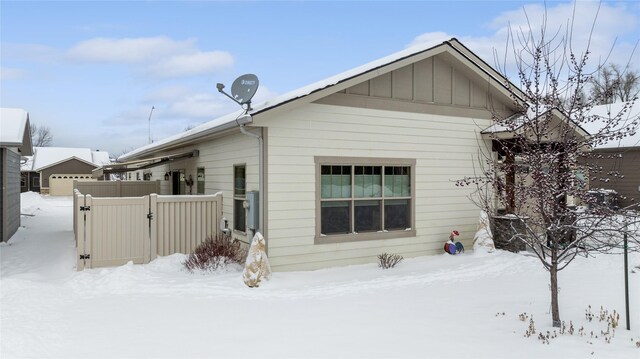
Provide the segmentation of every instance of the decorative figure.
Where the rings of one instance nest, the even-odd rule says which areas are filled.
[[[271,274],[271,270],[266,253],[266,242],[263,236],[258,232],[254,236],[250,247],[248,253],[243,274],[244,283],[251,288],[258,287],[262,278],[269,279]]]
[[[444,247],[444,251],[449,254],[454,255],[458,253],[464,253],[464,247],[461,242],[455,242],[455,237],[460,235],[458,231],[454,230],[450,235],[449,240],[445,243]]]

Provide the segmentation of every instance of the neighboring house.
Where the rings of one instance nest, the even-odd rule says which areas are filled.
[[[32,147],[29,118],[28,112],[22,109],[0,108],[0,241],[7,242],[20,226],[20,156],[28,156],[32,154]]]
[[[24,158],[21,170],[21,192],[30,191],[46,193],[53,195],[72,195],[73,180],[93,180],[91,174],[93,169],[110,163],[108,152],[100,151],[93,151],[88,148],[39,147],[35,147],[33,156]]]
[[[152,179],[166,179],[166,193],[182,193],[185,180],[194,179],[193,194],[224,192],[223,212],[234,238],[248,242],[254,230],[265,234],[271,266],[276,270],[318,269],[332,266],[375,262],[380,253],[395,253],[408,257],[442,253],[442,247],[452,229],[460,230],[463,243],[470,249],[479,218],[479,210],[468,198],[475,189],[455,186],[455,180],[474,175],[480,148],[490,154],[491,143],[482,137],[480,131],[490,126],[493,110],[505,116],[515,113],[513,98],[523,102],[524,96],[512,85],[507,88],[503,77],[454,38],[432,46],[413,47],[257,105],[245,116],[242,111],[224,116],[185,132],[137,149],[120,157],[125,163],[105,167],[93,172],[99,176],[113,172],[145,170]],[[252,208],[259,208],[258,214],[253,216]],[[246,200],[251,208],[245,211]]]
[[[618,140],[613,140],[596,146],[593,150],[593,160],[596,165],[603,167],[600,174],[589,174],[589,184],[591,189],[612,189],[618,193],[618,204],[622,207],[640,204],[640,128],[636,128],[636,132],[631,135]],[[595,121],[586,125],[588,131],[594,133],[600,129],[611,115],[616,116],[622,109],[625,103],[614,103],[614,104],[595,106],[589,114],[601,117],[602,121]],[[625,125],[629,125],[640,116],[640,104],[637,100],[633,105],[624,115]],[[611,173],[621,173],[622,177],[610,174]],[[639,206],[634,208],[640,210]]]

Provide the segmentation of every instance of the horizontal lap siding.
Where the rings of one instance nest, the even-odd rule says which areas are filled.
[[[229,228],[233,229],[233,166],[237,164],[246,164],[246,191],[259,191],[259,168],[258,155],[259,151],[258,140],[238,132],[195,145],[172,150],[163,154],[154,154],[154,156],[197,150],[200,152],[198,157],[176,161],[169,164],[152,168],[152,180],[161,179],[161,194],[171,194],[171,179],[164,181],[165,172],[184,169],[186,178],[190,175],[194,178],[193,194],[197,193],[197,168],[201,167],[205,168],[205,194],[223,193],[223,216],[228,220]],[[233,233],[233,237],[247,242],[247,237],[240,233]]]
[[[20,225],[20,155],[17,153],[3,147],[0,152],[0,167],[3,171],[0,171],[0,183],[2,190],[0,193],[0,215],[0,241],[8,241],[18,229]]]
[[[487,144],[480,139],[479,131],[490,125],[489,120],[386,111],[317,104],[311,104],[286,113],[276,118],[269,119],[268,185],[269,191],[269,260],[275,270],[290,270],[313,269],[339,265],[375,262],[377,255],[384,252],[397,253],[407,257],[439,253],[452,228],[461,231],[464,244],[469,247],[476,229],[479,211],[468,198],[474,188],[455,186],[455,180],[473,174],[473,168],[478,166],[478,148]],[[415,213],[416,237],[370,241],[359,241],[314,245],[316,213],[315,174],[314,156],[324,156],[416,159],[415,176],[416,196]]]

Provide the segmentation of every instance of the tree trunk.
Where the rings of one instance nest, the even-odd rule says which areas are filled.
[[[560,315],[559,312],[558,289],[558,280],[557,276],[558,272],[557,253],[557,241],[553,241],[555,246],[551,251],[551,256],[552,264],[549,269],[550,275],[551,299],[551,311],[552,315],[553,327],[561,327]]]

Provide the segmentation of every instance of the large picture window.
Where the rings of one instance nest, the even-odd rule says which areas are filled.
[[[245,165],[235,165],[233,179],[234,187],[234,223],[233,225],[235,230],[242,232],[246,232],[246,213],[243,204],[246,198],[246,169]]]
[[[318,202],[319,210],[319,224],[317,223],[316,243],[330,243],[353,240],[380,239],[415,235],[412,225],[414,202],[412,186],[413,181],[412,177],[415,160],[399,159],[333,158],[317,157],[316,163],[319,174]]]

